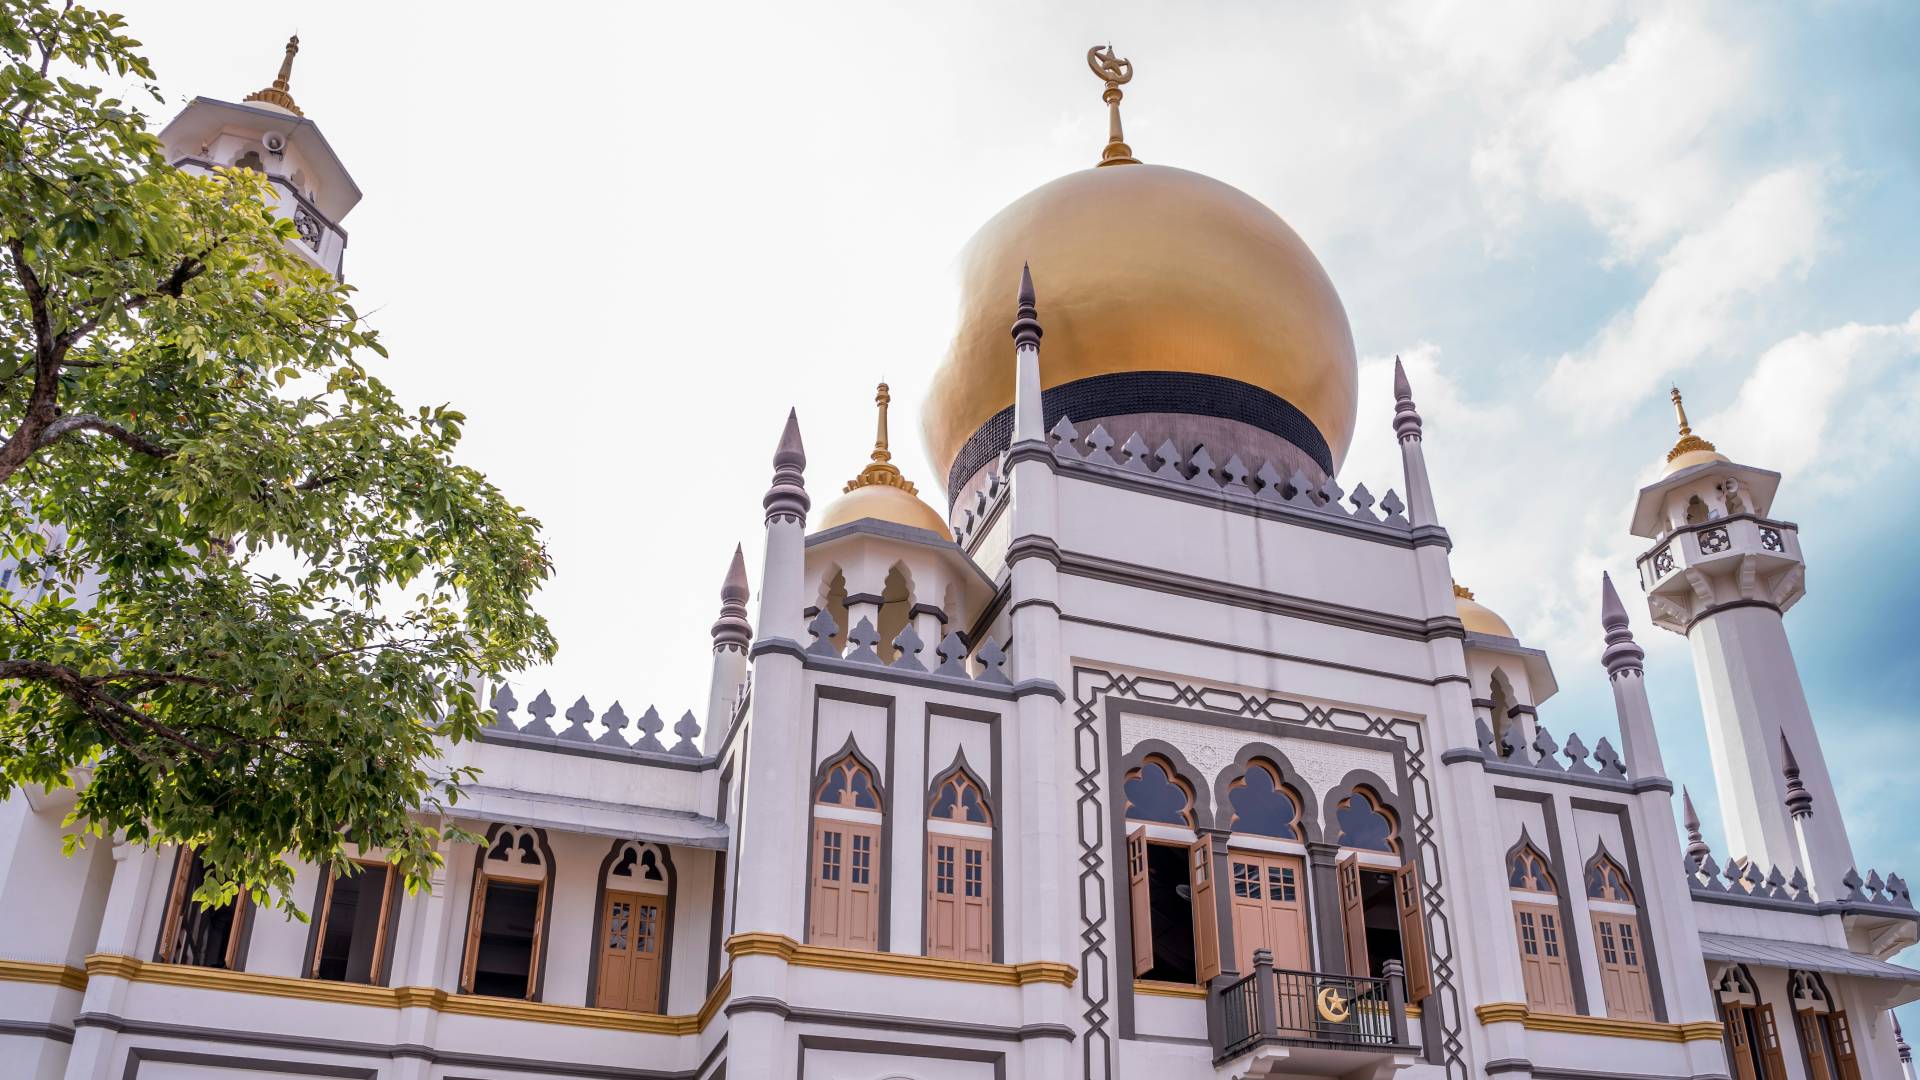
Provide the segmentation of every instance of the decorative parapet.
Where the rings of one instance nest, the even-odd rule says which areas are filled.
[[[883,660],[875,647],[881,643],[880,635],[869,619],[863,616],[847,634],[845,651],[832,641],[840,629],[830,613],[822,609],[811,620],[807,628],[814,640],[804,651],[808,658],[818,657],[880,667],[896,672],[904,672],[1000,687],[1011,687],[1011,682],[1003,670],[1007,659],[1002,647],[989,637],[975,650],[970,650],[963,635],[957,631],[949,632],[934,648],[940,664],[930,669],[919,657],[926,646],[910,621],[895,637],[891,644],[894,651],[891,661]],[[966,660],[971,651],[978,666],[978,672],[969,671]]]
[[[950,524],[956,543],[963,549],[969,549],[974,541],[992,525],[1007,500],[1010,489],[1008,478],[1009,468],[1006,452],[1002,452],[991,466],[985,484],[975,490],[965,505],[955,505]]]
[[[1776,865],[1763,872],[1757,862],[1743,857],[1734,860],[1722,868],[1709,851],[1683,859],[1683,870],[1694,898],[1718,902],[1752,903],[1758,906],[1795,909],[1817,914],[1832,911],[1882,912],[1912,918],[1916,913],[1907,882],[1898,874],[1881,875],[1871,869],[1865,880],[1852,868],[1842,879],[1833,898],[1824,901],[1799,868],[1789,877]]]
[[[701,725],[689,710],[671,729],[678,740],[668,747],[659,737],[667,724],[651,705],[638,717],[630,720],[618,700],[597,718],[603,729],[597,737],[589,730],[597,715],[583,695],[563,714],[566,726],[556,729],[551,722],[557,710],[548,692],[543,689],[527,706],[525,719],[517,723],[513,716],[520,705],[509,686],[500,684],[490,702],[495,718],[480,731],[483,741],[507,742],[532,748],[564,751],[586,749],[640,761],[664,759],[703,760],[698,747]]]
[[[1330,477],[1316,486],[1297,468],[1284,477],[1270,460],[1251,471],[1238,454],[1231,454],[1225,463],[1215,463],[1209,450],[1201,444],[1185,455],[1170,439],[1152,450],[1137,432],[1118,445],[1103,425],[1097,425],[1083,437],[1069,419],[1063,417],[1048,435],[1057,462],[1162,482],[1253,506],[1289,509],[1349,523],[1363,524],[1406,535],[1414,531],[1402,499],[1391,490],[1378,499],[1361,483],[1349,495]]]
[[[1553,774],[1594,777],[1625,781],[1628,775],[1624,762],[1606,737],[1601,737],[1591,751],[1576,732],[1569,735],[1563,748],[1557,743],[1544,724],[1535,723],[1535,738],[1528,744],[1522,723],[1509,724],[1505,739],[1497,739],[1484,720],[1476,720],[1476,730],[1481,755],[1488,762]]]

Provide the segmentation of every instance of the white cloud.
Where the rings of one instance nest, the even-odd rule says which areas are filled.
[[[1793,165],[1770,172],[1753,182],[1725,211],[1675,244],[1662,260],[1659,275],[1631,311],[1617,316],[1583,349],[1560,357],[1544,388],[1546,399],[1561,411],[1599,422],[1616,420],[1664,379],[1717,351],[1739,347],[1738,331],[1748,303],[1756,302],[1781,281],[1805,273],[1824,244],[1829,211],[1826,176],[1817,166]]]

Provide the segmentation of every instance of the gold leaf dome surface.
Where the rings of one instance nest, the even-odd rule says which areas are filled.
[[[1516,637],[1510,626],[1502,617],[1477,601],[1472,591],[1455,583],[1454,588],[1457,614],[1467,631],[1508,638]]]
[[[852,489],[838,496],[820,513],[811,530],[817,532],[864,519],[877,520],[907,526],[932,532],[947,540],[952,540],[951,531],[936,509],[918,497],[901,488],[883,485],[874,485]]]
[[[1270,392],[1299,410],[1319,430],[1336,469],[1351,440],[1356,402],[1356,355],[1345,309],[1321,265],[1297,234],[1275,212],[1242,191],[1202,174],[1163,165],[1127,164],[1072,173],[1041,186],[1008,206],[976,232],[961,256],[961,298],[955,340],[932,380],[922,417],[925,448],[944,482],[969,437],[1014,401],[1015,362],[1009,331],[1022,264],[1031,264],[1043,334],[1040,369],[1044,389],[1110,373],[1167,371],[1224,377]]]

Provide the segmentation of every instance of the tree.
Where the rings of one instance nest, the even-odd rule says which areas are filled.
[[[414,886],[437,864],[438,810],[468,776],[437,763],[443,741],[475,737],[481,718],[475,685],[551,655],[555,643],[530,598],[551,571],[535,522],[453,455],[464,417],[448,407],[404,408],[361,361],[386,352],[349,303],[350,290],[288,250],[295,228],[272,214],[269,182],[244,168],[197,176],[169,167],[141,112],[85,81],[95,75],[133,82],[158,101],[152,73],[118,16],[46,0],[0,0],[0,456],[0,554],[14,572],[0,607],[0,787],[77,785],[73,843],[117,830],[139,844],[195,844],[210,868],[201,899],[223,903],[243,890],[292,910],[290,856],[345,868],[344,842],[382,847]]]

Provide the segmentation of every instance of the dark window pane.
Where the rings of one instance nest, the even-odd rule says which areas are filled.
[[[172,962],[183,964],[216,968],[227,968],[227,954],[241,902],[239,898],[220,907],[212,908],[203,907],[190,898],[205,880],[205,868],[197,853],[187,855],[192,861],[183,889],[181,926],[176,941]]]
[[[1175,783],[1162,766],[1153,761],[1147,761],[1124,784],[1127,801],[1125,816],[1132,820],[1160,822],[1177,825],[1188,825],[1187,812],[1190,800],[1185,790]]]
[[[1295,823],[1297,816],[1296,806],[1286,793],[1276,788],[1272,775],[1265,768],[1256,766],[1248,768],[1242,783],[1229,790],[1229,800],[1235,813],[1232,827],[1235,831],[1286,839],[1298,839]]]
[[[1196,980],[1193,934],[1193,914],[1187,852],[1184,848],[1155,843],[1147,845],[1150,928],[1133,927],[1133,933],[1151,932],[1154,945],[1154,966],[1142,977],[1152,980],[1191,983]]]
[[[537,885],[488,880],[474,975],[474,992],[482,995],[518,998],[526,997],[529,986],[539,890]]]
[[[1370,969],[1366,974],[1383,978],[1385,961],[1404,960],[1398,909],[1395,897],[1395,875],[1385,871],[1362,870],[1360,874],[1366,939]]]
[[[1336,817],[1341,830],[1340,844],[1355,849],[1392,853],[1395,828],[1391,818],[1375,807],[1367,797],[1357,794],[1341,800],[1336,809]]]
[[[375,981],[372,963],[381,928],[381,904],[387,884],[388,867],[369,865],[356,874],[335,877],[331,887],[332,897],[320,946],[320,956],[316,977],[323,979],[363,983]]]

